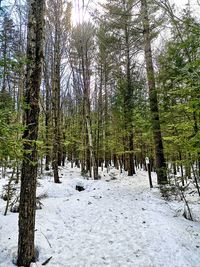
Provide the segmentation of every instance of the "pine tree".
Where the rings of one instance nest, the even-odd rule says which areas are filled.
[[[28,29],[27,40],[27,61],[28,59],[26,78],[25,112],[25,130],[23,135],[24,149],[22,165],[21,178],[20,203],[19,212],[19,227],[18,250],[18,257],[17,264],[20,266],[24,266],[28,267],[33,260],[34,262],[36,254],[34,240],[35,232],[35,219],[36,197],[37,160],[38,162],[36,142],[38,135],[39,105],[39,96],[41,79],[42,69],[44,29],[44,14],[45,0],[30,0],[29,3]]]
[[[152,122],[152,127],[154,139],[155,148],[156,164],[156,169],[158,181],[158,184],[164,184],[168,183],[167,178],[166,166],[166,162],[164,156],[163,143],[161,133],[158,105],[157,90],[156,86],[154,69],[153,65],[152,54],[150,34],[149,18],[148,13],[148,8],[147,1],[145,0],[141,0],[141,12],[143,27],[144,42],[144,46],[146,66],[147,76],[149,91],[150,108],[151,112]]]

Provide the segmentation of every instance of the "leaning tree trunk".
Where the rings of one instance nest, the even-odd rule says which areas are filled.
[[[18,251],[18,257],[17,264],[20,266],[29,266],[32,261],[34,261],[35,255],[34,237],[35,229],[35,217],[36,195],[37,162],[38,160],[36,143],[38,136],[39,105],[39,95],[42,69],[43,47],[44,14],[45,0],[30,0],[29,3],[28,29],[27,44],[27,63],[26,84],[25,107],[25,130],[23,135],[24,145],[24,151],[22,165],[20,198],[19,217],[19,228]]]
[[[154,70],[153,65],[151,45],[150,29],[149,25],[148,10],[147,1],[145,0],[141,0],[141,10],[143,26],[144,43],[145,55],[146,67],[148,83],[149,91],[150,106],[152,125],[154,141],[155,146],[156,166],[156,170],[157,174],[158,184],[164,184],[168,183],[167,179],[166,166],[165,158],[164,157],[163,144],[162,140],[160,124],[158,107],[157,92],[156,88]]]

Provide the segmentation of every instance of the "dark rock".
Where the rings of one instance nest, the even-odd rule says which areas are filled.
[[[76,188],[75,189],[80,192],[85,190],[85,188],[84,187],[80,185],[76,185]]]

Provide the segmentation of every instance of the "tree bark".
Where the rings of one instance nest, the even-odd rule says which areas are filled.
[[[28,29],[27,44],[27,62],[26,84],[25,107],[25,125],[26,127],[23,135],[24,145],[24,151],[22,165],[20,198],[19,217],[19,226],[18,249],[18,257],[17,264],[20,266],[29,266],[31,262],[35,260],[35,247],[34,243],[35,223],[36,190],[37,166],[38,159],[36,142],[38,137],[39,104],[39,95],[40,89],[42,68],[43,50],[44,13],[45,0],[30,0],[29,3]]]
[[[55,30],[55,35],[54,52],[54,56],[53,77],[53,97],[52,102],[53,112],[54,132],[53,153],[52,164],[54,175],[54,182],[56,183],[60,183],[59,176],[58,166],[61,166],[61,159],[59,150],[60,148],[60,64],[61,60],[60,55],[60,32],[59,21],[56,21]]]
[[[155,148],[156,166],[157,178],[158,184],[166,184],[168,183],[167,179],[166,164],[164,156],[163,145],[160,125],[158,105],[157,94],[155,79],[153,63],[152,56],[151,44],[150,29],[149,23],[148,10],[147,1],[145,0],[141,0],[141,11],[143,27],[144,44],[145,56],[147,76],[148,81],[149,93],[150,106],[152,126],[154,140]]]
[[[88,141],[87,143],[89,152],[89,160],[87,156],[87,161],[90,161],[91,164],[90,169],[90,176],[92,172],[91,169],[92,166],[93,170],[93,176],[94,180],[97,180],[98,178],[98,169],[97,162],[95,156],[93,142],[92,134],[91,119],[90,108],[91,110],[90,103],[90,68],[89,70],[90,64],[88,59],[88,55],[87,46],[86,44],[86,51],[84,51],[82,47],[82,52],[81,65],[82,65],[84,93],[84,111],[86,126]]]
[[[51,100],[50,99],[50,87],[48,73],[48,69],[47,71],[48,66],[48,62],[46,60],[45,64],[46,63],[45,65],[47,65],[45,69],[44,70],[44,78],[46,93],[46,97],[45,101],[46,105],[45,118],[45,128],[46,132],[45,135],[46,141],[45,139],[46,147],[45,164],[45,170],[47,171],[51,168],[49,168],[51,156],[50,158],[50,130],[49,132],[50,124],[50,120],[51,116],[50,105]],[[48,53],[47,47],[45,53]],[[47,59],[49,59],[48,56]]]
[[[128,27],[126,24],[125,29],[126,49],[126,59],[127,63],[126,70],[126,78],[127,86],[125,94],[125,105],[124,109],[125,121],[125,129],[127,132],[127,148],[129,152],[128,155],[128,165],[127,163],[128,171],[128,176],[133,176],[135,173],[134,159],[132,158],[134,157],[133,150],[134,149],[133,144],[134,137],[133,132],[132,126],[133,120],[133,111],[132,113],[133,107],[133,90],[131,78],[131,62],[129,42],[129,34]]]

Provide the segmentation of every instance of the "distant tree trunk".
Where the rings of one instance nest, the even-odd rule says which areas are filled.
[[[51,112],[50,111],[50,89],[49,78],[47,73],[47,69],[45,69],[45,73],[44,78],[45,82],[46,94],[46,101],[45,99],[46,104],[45,121],[46,138],[45,143],[46,141],[46,148],[45,165],[45,170],[47,171],[49,170],[50,160],[50,140],[49,136],[50,134],[49,132]]]
[[[180,150],[179,153],[179,159],[180,163],[181,177],[182,181],[184,178],[183,168],[182,159],[182,155]]]
[[[104,112],[104,131],[103,136],[105,141],[104,150],[104,166],[106,169],[109,165],[109,160],[108,139],[109,134],[108,129],[108,123],[109,119],[108,110],[108,96],[107,79],[107,74],[105,70],[104,77],[104,81],[105,85],[104,90],[105,97]],[[106,69],[105,65],[104,68],[105,69]],[[106,63],[107,62],[103,63],[106,64]]]
[[[126,62],[126,85],[124,97],[124,114],[125,118],[124,119],[125,123],[126,139],[126,150],[128,151],[127,160],[127,164],[128,176],[132,176],[135,172],[134,159],[133,148],[133,144],[134,138],[132,126],[133,122],[133,84],[131,76],[131,64],[130,43],[131,38],[130,29],[130,16],[128,16],[125,22],[124,28],[125,42]],[[124,2],[124,10],[128,9],[127,8],[125,0]],[[130,6],[128,5],[128,6],[130,10]]]
[[[38,159],[36,143],[38,136],[39,105],[39,95],[42,69],[43,47],[44,16],[45,0],[30,0],[29,3],[28,29],[27,50],[27,67],[26,80],[25,111],[25,125],[26,127],[23,135],[24,145],[24,151],[22,165],[20,198],[19,217],[19,227],[18,250],[18,257],[17,264],[20,266],[24,266],[28,267],[35,258],[34,233],[35,233],[35,217],[36,195],[37,163]]]
[[[58,23],[57,21],[55,28],[55,37],[54,52],[53,81],[52,80],[53,86],[53,96],[52,100],[53,114],[53,122],[54,132],[53,149],[52,160],[52,164],[54,175],[54,182],[56,183],[60,183],[58,168],[61,164],[61,160],[59,151],[60,145],[60,35]]]
[[[4,58],[3,61],[4,61],[3,64],[3,77],[2,81],[3,79],[2,85],[3,83],[2,88],[2,92],[6,91],[6,78],[7,64],[6,59],[7,61],[6,54],[6,48],[7,44],[6,43],[6,39],[4,42],[4,48],[3,55],[4,53],[3,58]]]
[[[193,113],[193,117],[194,123],[193,127],[195,135],[198,135],[199,129],[198,123],[197,116],[195,109],[195,105],[193,105],[194,110]],[[196,173],[199,178],[200,178],[200,152],[197,152],[197,168]]]
[[[100,71],[100,85],[98,99],[98,124],[97,141],[97,157],[98,161],[97,165],[100,167],[102,166],[103,160],[103,91],[102,93],[103,85],[103,68],[101,64]]]
[[[87,163],[91,162],[90,163],[90,176],[91,174],[91,166],[93,169],[93,177],[95,180],[98,179],[98,168],[95,156],[93,143],[92,132],[91,122],[90,105],[90,72],[88,60],[87,55],[88,51],[86,46],[85,57],[84,56],[84,52],[82,48],[82,68],[83,74],[84,94],[84,111],[86,126],[88,141],[87,143],[89,152],[89,159],[87,156]]]
[[[158,184],[168,184],[166,168],[166,164],[164,156],[163,145],[161,133],[159,116],[157,96],[157,92],[156,88],[154,70],[153,65],[151,45],[150,30],[148,14],[148,10],[147,1],[145,0],[141,0],[141,9],[143,26],[144,44],[145,56],[147,75],[149,91],[150,106],[152,125],[154,141],[155,146],[156,164],[156,170],[157,174]]]
[[[129,157],[129,161],[128,172],[128,176],[131,176],[136,173],[135,170],[134,158],[133,149],[134,149],[133,144],[133,133],[130,133],[129,140],[129,150],[130,148]]]
[[[66,154],[67,154],[66,145],[63,146],[62,159],[62,166],[64,167],[65,166]],[[66,139],[64,131],[63,134],[63,139],[65,142]]]
[[[2,43],[3,53],[3,67],[2,84],[2,90],[0,91],[5,92],[6,90],[6,84],[7,68],[7,64],[8,66],[7,61],[8,61],[7,56],[7,50],[8,34],[9,34],[8,29],[8,19],[6,16],[4,23],[4,29],[3,29],[1,38],[3,39],[3,45]]]

